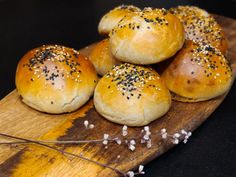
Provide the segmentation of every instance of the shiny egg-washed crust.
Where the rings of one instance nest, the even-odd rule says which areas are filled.
[[[185,39],[183,26],[179,19],[175,16],[164,9],[159,9],[145,8],[142,12],[125,16],[112,31],[110,34],[110,45],[112,53],[116,58],[124,62],[132,63],[137,64],[152,64],[157,63],[173,56],[178,50],[182,48]]]
[[[97,85],[94,94],[94,104],[96,109],[102,116],[111,121],[120,124],[132,126],[141,126],[146,125],[158,118],[164,115],[169,109],[171,105],[171,99],[170,94],[168,90],[161,80],[159,75],[154,70],[126,63],[125,63],[115,67],[105,75],[104,75]]]
[[[73,49],[55,45],[49,45],[33,49],[25,54],[18,63],[16,74],[16,87],[18,92],[22,97],[24,102],[31,107],[40,111],[55,114],[74,111],[84,104],[92,95],[97,82],[97,75],[95,69],[88,59]]]
[[[107,38],[96,44],[96,45],[90,54],[89,58],[91,62],[94,66],[99,75],[103,76],[105,74],[112,69],[113,66],[116,65],[120,64],[120,61],[116,59],[115,58],[112,54],[110,48],[109,43],[109,39]]]
[[[185,34],[187,40],[192,40],[196,42],[204,42],[211,45],[216,48],[218,49],[225,55],[228,47],[226,38],[222,29],[215,19],[207,12],[204,10],[194,6],[178,6],[178,7],[170,9],[170,12],[177,16],[180,19],[184,26]]]
[[[113,9],[104,15],[101,19],[98,26],[98,30],[100,34],[104,35],[108,35],[112,29],[116,26],[121,19],[128,14],[133,13],[135,13],[141,11],[139,8],[132,5],[122,5]]]
[[[215,97],[219,96],[226,92],[230,88],[232,81],[232,72],[229,63],[219,50],[209,45],[191,42],[187,40],[183,48],[177,55],[174,60],[162,74],[162,78],[169,90],[175,94],[176,94],[173,99],[186,102],[194,102],[208,100]]]

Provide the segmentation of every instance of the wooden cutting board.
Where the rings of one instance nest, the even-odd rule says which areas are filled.
[[[15,90],[0,101],[0,133],[4,133],[25,138],[39,140],[68,140],[101,139],[104,133],[108,133],[112,137],[121,137],[121,126],[110,122],[101,117],[95,110],[93,106],[93,100],[91,100],[83,107],[79,110],[70,114],[54,115],[47,114],[36,111],[23,104],[20,99]],[[109,144],[108,149],[104,149],[104,145],[100,144],[90,143],[78,145],[68,145],[60,146],[64,151],[82,155],[97,161],[125,171],[136,168],[140,164],[144,164],[159,156],[175,145],[171,142],[162,140],[159,136],[155,136],[155,133],[162,128],[167,128],[168,132],[172,134],[183,129],[193,131],[208,118],[210,114],[214,111],[225,98],[226,94],[215,99],[208,101],[196,103],[183,103],[174,101],[170,110],[164,117],[153,122],[149,125],[152,133],[152,147],[148,148],[144,145],[138,144],[135,151],[131,152],[125,144],[119,145],[113,143]],[[15,176],[19,177],[24,176],[45,176],[56,177],[61,176],[66,177],[81,176],[79,177],[112,176],[118,176],[119,174],[109,169],[81,159],[69,158],[65,155],[41,146],[31,144],[29,145],[19,146],[13,147],[4,145],[0,145],[0,176]],[[234,77],[236,73],[236,20],[220,16],[215,16],[217,20],[222,26],[229,40],[229,51],[228,55],[231,61]],[[138,137],[142,128],[128,128],[128,137]],[[85,129],[83,124],[86,119],[95,126],[94,129]],[[79,51],[87,55],[91,51],[94,45],[91,45]],[[0,137],[0,141],[6,141],[6,138]]]

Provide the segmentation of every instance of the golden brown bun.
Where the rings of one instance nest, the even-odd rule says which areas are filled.
[[[108,35],[112,29],[113,29],[124,16],[128,14],[137,12],[142,11],[139,8],[132,5],[122,5],[113,9],[106,14],[102,17],[99,23],[98,28],[99,33],[104,35]]]
[[[162,82],[158,74],[154,71],[150,69],[126,63],[117,66],[106,74],[98,83],[95,90],[94,95],[94,102],[96,110],[103,116],[109,120],[116,123],[123,124],[131,126],[141,126],[145,125],[158,118],[165,114],[169,110],[171,103],[171,99],[170,94],[168,90]]]
[[[173,98],[180,101],[191,102],[201,101],[210,99],[221,95],[227,91],[231,85],[232,81],[232,72],[230,66],[228,62],[218,49],[213,48],[209,45],[203,45],[195,43],[191,41],[187,41],[183,49],[179,52],[174,60],[162,74],[162,78],[165,82],[170,91],[176,94]],[[179,96],[184,97],[186,98],[180,98]]]
[[[181,21],[183,23],[186,35],[186,39],[188,40],[192,40],[198,43],[199,42],[204,42],[208,43],[214,47],[218,49],[225,55],[227,48],[227,41],[223,32],[220,26],[216,21],[209,13],[204,10],[194,6],[178,6],[178,7],[170,9],[170,12],[177,16]]]
[[[176,17],[164,9],[157,9],[145,8],[142,12],[128,15],[122,19],[110,34],[110,45],[112,53],[116,58],[122,61],[137,64],[152,64],[157,63],[168,58],[172,56],[180,49],[181,49],[184,42],[184,31],[183,26],[177,17]]]
[[[74,111],[84,104],[90,97],[93,93],[97,80],[97,75],[93,66],[87,58],[70,48],[54,45],[47,45],[49,46],[44,46],[31,50],[24,55],[19,62],[16,73],[16,85],[18,93],[22,96],[24,102],[31,107],[44,112],[56,114],[61,113]]]
[[[103,76],[105,74],[109,71],[111,70],[114,65],[120,64],[120,60],[119,62],[111,53],[109,45],[109,39],[107,38],[96,44],[95,48],[92,51],[89,57],[90,60],[94,66],[99,75]]]

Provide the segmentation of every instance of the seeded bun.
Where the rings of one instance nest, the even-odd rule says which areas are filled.
[[[180,19],[184,26],[185,34],[187,40],[192,40],[197,43],[200,42],[204,42],[211,45],[216,48],[218,49],[225,55],[227,48],[227,42],[223,31],[219,24],[216,21],[208,12],[204,10],[194,6],[178,6],[178,7],[170,9],[170,12],[177,16]]]
[[[141,126],[146,125],[162,116],[169,110],[171,103],[171,99],[170,94],[168,90],[162,82],[158,74],[154,71],[150,69],[125,63],[114,68],[104,76],[98,83],[95,90],[94,97],[94,104],[96,109],[102,116],[111,121],[119,124],[123,124],[131,126]]]
[[[162,75],[162,78],[165,82],[170,91],[174,93],[173,99],[185,102],[194,102],[208,100],[215,97],[219,96],[226,92],[230,88],[232,81],[232,72],[229,64],[227,60],[221,53],[219,50],[209,45],[198,44],[191,41],[187,41],[184,47],[178,54],[174,60],[167,68]]]
[[[112,54],[118,59],[122,61],[137,64],[154,64],[171,57],[180,49],[182,48],[184,41],[184,31],[183,26],[177,17],[176,17],[164,9],[157,9],[145,8],[142,12],[134,14],[128,15],[122,19],[110,34],[110,43]]]
[[[22,97],[22,101],[34,109],[44,112],[56,114],[61,113],[74,111],[83,105],[90,97],[93,93],[97,80],[96,72],[93,66],[87,58],[70,48],[54,45],[49,45],[37,48],[30,51],[23,56],[19,62],[16,73],[16,87],[18,92]]]
[[[113,66],[119,64],[120,62],[116,59],[115,58],[111,53],[109,45],[109,39],[107,38],[96,44],[95,48],[92,51],[89,57],[90,60],[94,66],[99,75],[103,76],[106,73],[111,70]]]
[[[108,35],[110,32],[124,16],[128,14],[137,12],[142,11],[139,8],[132,5],[122,5],[113,9],[106,14],[102,17],[99,23],[98,28],[99,33],[104,35]]]

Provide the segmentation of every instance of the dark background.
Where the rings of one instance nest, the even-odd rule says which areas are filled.
[[[167,8],[181,4],[191,4],[199,6],[208,10],[209,12],[224,15],[232,18],[236,18],[236,1],[205,0],[193,1],[181,0],[183,1],[165,0],[89,0],[78,1],[42,0],[20,0],[16,1],[8,0],[0,0],[0,98],[2,98],[15,88],[14,81],[15,70],[19,59],[26,51],[43,44],[60,44],[78,49],[101,39],[97,32],[97,27],[99,20],[105,12],[120,4],[133,4],[142,7],[146,6],[161,7]],[[236,85],[234,84],[229,94],[223,103],[200,128],[195,131],[188,144],[177,146],[159,158],[146,165],[146,175],[143,177],[236,177],[236,112],[234,112],[236,108],[235,100],[236,96]]]

